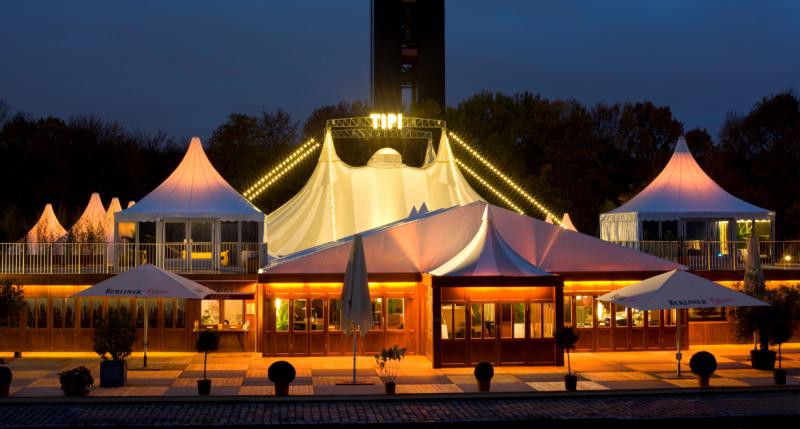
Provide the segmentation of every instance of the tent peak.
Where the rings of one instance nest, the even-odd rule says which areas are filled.
[[[680,137],[677,142],[675,148],[674,153],[687,153],[691,155],[691,151],[689,149],[684,136],[680,136]]]

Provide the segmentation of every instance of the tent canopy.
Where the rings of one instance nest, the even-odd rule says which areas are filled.
[[[154,190],[135,204],[117,214],[116,221],[154,221],[167,218],[209,218],[234,221],[264,221],[264,214],[229,185],[211,164],[204,151],[200,139],[194,136],[183,159],[171,175]]]
[[[37,223],[29,230],[24,239],[28,243],[48,242],[57,242],[65,239],[67,232],[58,220],[52,206],[49,202],[45,207]]]
[[[296,196],[267,216],[267,234],[271,254],[282,256],[336,240],[408,217],[414,207],[436,210],[483,200],[470,186],[461,174],[456,164],[445,132],[443,132],[436,157],[421,168],[411,167],[402,163],[401,155],[396,150],[385,148],[377,151],[366,166],[352,167],[341,161],[335,150],[332,135],[327,131],[315,170],[307,182]]]
[[[93,193],[86,208],[80,217],[72,227],[71,231],[76,241],[91,241],[102,242],[106,240],[106,210],[103,205],[100,195],[97,193]]]
[[[514,253],[534,267],[549,273],[591,272],[662,272],[684,266],[560,227],[482,202],[438,210],[362,233],[369,273],[430,273],[452,260],[466,248],[472,248],[475,253],[466,253],[462,261],[470,261],[467,256],[482,255],[486,247],[471,245],[484,222],[483,215],[487,209],[494,226],[495,241],[502,240],[513,253],[502,250],[494,258],[513,258]],[[321,274],[344,273],[351,246],[351,238],[349,237],[275,260],[264,272],[276,274]],[[496,271],[501,275],[518,275],[520,268],[509,269],[507,264],[496,265]]]

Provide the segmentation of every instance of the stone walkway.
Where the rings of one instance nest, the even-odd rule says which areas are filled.
[[[606,353],[573,353],[572,367],[579,377],[578,389],[583,391],[692,388],[698,386],[687,365],[682,367],[688,378],[675,379],[674,351],[642,351]],[[152,353],[149,357],[150,370],[142,370],[140,355],[129,359],[128,385],[120,388],[93,388],[90,397],[109,397],[197,396],[196,380],[202,378],[203,356],[192,353]],[[350,379],[352,358],[345,357],[286,358],[297,368],[297,378],[290,388],[291,395],[370,395],[384,393],[372,358],[360,356],[357,362],[357,379],[375,384],[358,386],[344,386],[336,384]],[[8,362],[14,373],[11,391],[12,397],[62,397],[57,374],[61,371],[83,365],[91,370],[99,385],[99,361],[94,354],[31,354]],[[209,358],[208,375],[213,381],[212,396],[261,396],[274,394],[274,386],[267,380],[266,369],[275,359],[252,354],[211,354]],[[397,383],[397,394],[453,394],[478,391],[471,368],[431,369],[429,360],[418,356],[410,356],[402,363]],[[748,360],[749,345],[701,346],[716,356],[719,368],[710,383],[715,387],[752,387],[773,385],[772,372],[751,369]],[[526,392],[563,390],[564,367],[522,367],[496,367],[492,387],[492,392]],[[788,385],[800,385],[800,343],[784,346],[784,367],[789,370]],[[697,349],[684,352],[684,363],[688,360]]]

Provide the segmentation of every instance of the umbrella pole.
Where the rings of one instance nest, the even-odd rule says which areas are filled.
[[[680,378],[681,376],[681,361],[682,357],[681,350],[681,309],[677,309],[677,315],[676,320],[677,318],[676,338],[677,350],[676,356],[677,362],[677,377]]]
[[[147,306],[147,297],[144,300],[144,318],[143,341],[143,349],[144,353],[143,362],[143,367],[147,369],[147,359],[148,337],[148,322],[149,316]]]
[[[356,329],[358,325],[352,322],[351,329],[353,336],[353,362],[352,383],[356,385],[356,366],[357,344],[358,333]]]

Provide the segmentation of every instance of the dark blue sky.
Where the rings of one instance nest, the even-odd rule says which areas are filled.
[[[7,0],[0,3],[0,98],[17,110],[32,114],[68,117],[91,114],[120,121],[126,127],[147,132],[161,131],[178,136],[199,135],[205,139],[233,111],[251,113],[282,108],[301,122],[314,107],[343,100],[367,99],[369,88],[369,0],[311,1],[65,1]],[[586,103],[648,100],[671,106],[676,117],[688,127],[705,127],[716,137],[727,111],[747,112],[761,97],[786,89],[800,90],[800,1],[675,0],[665,1],[507,1],[449,0],[446,9],[447,101],[452,105],[482,89],[508,92],[528,90],[553,98],[575,98]]]

